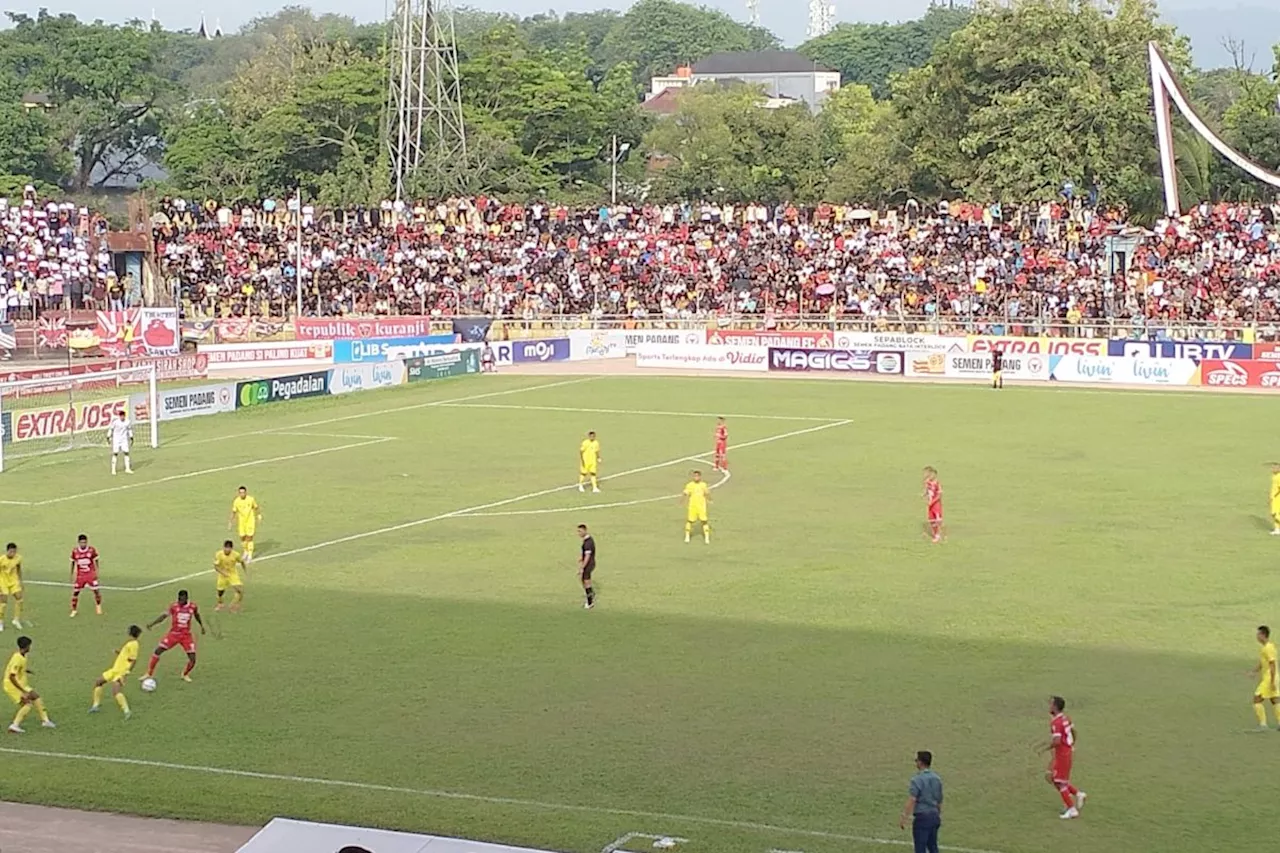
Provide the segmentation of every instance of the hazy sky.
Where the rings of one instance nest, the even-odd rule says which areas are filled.
[[[1220,43],[1227,38],[1243,40],[1259,69],[1271,66],[1270,45],[1280,42],[1280,17],[1276,0],[1159,0],[1164,15],[1192,38],[1198,63],[1207,67],[1229,63],[1229,56]],[[102,18],[111,21],[150,17],[154,9],[165,26],[176,29],[198,27],[202,8],[211,28],[218,21],[226,31],[233,31],[254,17],[272,14],[287,3],[274,0],[193,0],[176,6],[151,0],[49,0],[30,2],[9,1],[4,7],[34,14],[42,5],[54,12],[71,12],[84,19]],[[929,6],[929,0],[835,0],[838,21],[892,21],[918,17]],[[630,0],[454,0],[458,4],[529,16],[552,8],[559,12],[630,6]],[[760,0],[762,23],[791,45],[804,40],[804,15],[796,12],[807,7],[803,0]],[[366,21],[384,18],[384,0],[315,0],[295,4],[309,6],[317,12],[335,12]],[[745,18],[745,0],[708,0],[706,5],[715,6],[740,19]]]

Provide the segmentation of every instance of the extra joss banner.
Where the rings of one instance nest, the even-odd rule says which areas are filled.
[[[816,371],[884,375],[902,375],[904,371],[904,353],[900,351],[862,350],[823,350],[770,347],[768,351],[768,369],[772,371]]]
[[[972,352],[989,352],[996,349],[1009,354],[1044,355],[1077,355],[1104,356],[1108,355],[1108,341],[1104,339],[1090,339],[1042,337],[992,336],[970,336],[966,339],[968,350]]]
[[[129,403],[128,397],[120,396],[115,398],[70,404],[60,407],[7,412],[9,427],[5,431],[5,441],[18,442],[76,434],[100,430],[105,431],[118,410],[127,410]]]

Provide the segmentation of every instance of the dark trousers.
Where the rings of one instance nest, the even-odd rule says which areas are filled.
[[[912,830],[914,845],[914,853],[938,853],[938,835],[941,821],[939,815],[918,815],[914,817]]]

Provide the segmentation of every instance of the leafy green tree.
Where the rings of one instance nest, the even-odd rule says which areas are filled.
[[[670,0],[639,0],[619,20],[604,39],[601,47],[606,64],[634,62],[637,83],[645,87],[653,76],[672,73],[678,66],[693,63],[716,52],[776,49],[780,44],[775,36],[762,28],[739,23],[720,11]]]
[[[1146,43],[1154,39],[1178,69],[1189,65],[1187,45],[1158,20],[1153,0],[1017,0],[1007,6],[985,6],[971,22],[938,47],[929,65],[907,73],[895,86],[894,103],[903,121],[903,142],[911,149],[917,189],[927,193],[959,193],[975,198],[1031,199],[1053,197],[1068,179],[1081,187],[1100,185],[1104,199],[1131,201],[1138,209],[1155,210],[1160,204]]]
[[[84,24],[71,15],[51,15],[43,9],[36,17],[9,13],[12,28],[0,34],[0,78],[18,82],[29,91],[48,94],[53,106],[48,117],[51,133],[75,159],[66,182],[72,190],[81,191],[116,177],[135,173],[157,158],[160,148],[159,105],[173,87],[165,60],[167,35],[158,27],[135,22],[126,25]]]
[[[854,83],[868,86],[875,97],[884,99],[890,95],[890,80],[892,76],[925,64],[937,46],[966,24],[973,15],[968,9],[936,6],[930,8],[921,19],[895,24],[840,24],[828,34],[811,39],[800,46],[797,51],[818,63],[839,71],[845,84]]]

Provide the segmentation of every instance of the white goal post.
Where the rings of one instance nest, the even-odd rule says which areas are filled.
[[[158,446],[157,368],[154,363],[136,367],[0,383],[0,471],[13,459],[85,448],[108,446],[107,429],[117,412],[124,410],[135,431],[135,440],[144,439],[143,424],[149,425],[149,442],[152,449]]]

